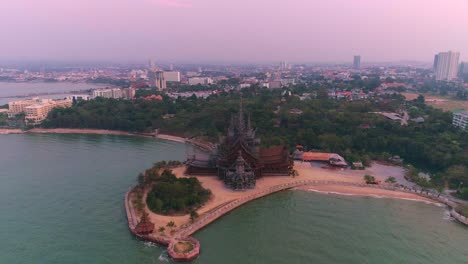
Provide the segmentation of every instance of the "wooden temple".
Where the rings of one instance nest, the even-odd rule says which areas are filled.
[[[192,156],[187,159],[187,169],[186,173],[190,175],[216,175],[221,179],[229,186],[234,189],[242,189],[253,188],[257,179],[262,176],[267,175],[290,175],[293,168],[293,164],[287,145],[280,145],[269,148],[260,148],[260,139],[256,137],[256,130],[251,127],[250,116],[249,114],[246,121],[241,100],[239,113],[238,117],[232,116],[226,136],[222,139],[213,152],[205,157],[198,155]]]

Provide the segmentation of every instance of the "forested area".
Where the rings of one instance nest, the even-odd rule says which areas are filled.
[[[152,190],[148,193],[146,202],[150,210],[156,213],[165,215],[183,213],[188,213],[194,211],[208,200],[211,196],[211,191],[203,188],[197,178],[193,177],[187,178],[178,178],[173,174],[171,170],[166,169],[159,175],[147,175],[145,176],[152,179]]]
[[[326,91],[317,90],[317,99],[301,100],[291,91],[292,95],[259,88],[251,88],[241,91],[246,112],[251,115],[252,123],[265,146],[278,144],[283,141],[293,147],[298,144],[305,146],[308,150],[319,150],[339,153],[349,161],[368,161],[372,159],[386,160],[393,155],[399,155],[407,162],[422,170],[436,173],[434,180],[441,182],[443,173],[453,165],[468,166],[468,135],[451,125],[452,114],[424,105],[423,97],[407,103],[402,96],[397,95],[381,98],[353,101],[326,99]],[[98,99],[87,102],[83,101],[70,108],[53,110],[43,125],[49,127],[92,128],[112,129],[128,131],[147,131],[158,128],[162,132],[186,137],[199,136],[216,142],[224,133],[231,115],[237,113],[239,108],[240,92],[231,92],[200,99],[193,97],[173,100],[164,96],[162,101]],[[419,115],[424,118],[424,123],[409,122],[409,126],[402,126],[398,123],[370,112],[408,110],[413,117]],[[300,110],[299,114],[290,113],[291,109]],[[164,118],[166,114],[175,114],[170,118]],[[457,178],[452,184],[456,184],[461,180]]]

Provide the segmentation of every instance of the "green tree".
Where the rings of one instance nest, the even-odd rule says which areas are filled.
[[[455,166],[450,166],[445,173],[444,178],[444,179],[448,181],[449,185],[454,188],[457,188],[460,184],[462,182],[467,182],[468,184],[468,171],[465,166],[461,165],[453,165]]]
[[[395,184],[397,182],[395,177],[389,176],[391,177],[388,177],[385,181],[386,183]]]
[[[198,213],[194,210],[193,209],[190,213],[190,219],[192,222],[198,218],[199,217]]]
[[[363,180],[367,183],[365,184],[376,184],[376,181],[375,177],[367,174],[363,177],[365,179]]]
[[[145,184],[145,176],[141,173],[139,173],[137,177],[138,185],[140,188],[144,188]]]
[[[166,226],[167,227],[171,229],[172,230],[176,228],[177,226],[174,221],[169,221]]]
[[[462,188],[459,195],[461,199],[468,200],[468,187],[463,187],[465,188]]]

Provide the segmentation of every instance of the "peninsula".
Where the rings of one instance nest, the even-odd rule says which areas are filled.
[[[236,208],[251,201],[283,190],[292,189],[321,192],[405,199],[431,203],[442,203],[455,207],[452,202],[432,193],[410,188],[404,185],[393,183],[382,183],[390,174],[399,181],[404,181],[403,176],[404,170],[399,167],[374,163],[372,167],[362,170],[352,170],[336,167],[334,168],[315,166],[308,162],[298,161],[293,162],[289,153],[282,145],[263,150],[258,148],[259,142],[249,122],[249,118],[245,119],[241,104],[238,118],[232,118],[227,134],[205,157],[189,155],[186,164],[180,166],[177,162],[157,164],[139,177],[139,185],[126,193],[125,203],[129,227],[134,235],[142,239],[168,246],[168,253],[176,261],[191,261],[200,254],[200,243],[191,235]],[[176,179],[194,183],[196,188],[205,193],[209,190],[209,199],[192,196],[200,191],[192,191],[193,195],[183,194],[181,185],[173,185],[174,190],[168,190],[169,185],[161,186],[159,195],[171,195],[170,206],[179,210],[163,210],[164,214],[153,205],[149,206],[149,193],[163,181],[175,182]],[[364,181],[365,175],[375,175],[377,184],[369,184]],[[163,206],[162,201],[156,202],[152,201],[159,209]],[[188,201],[192,206],[186,206],[184,201]],[[174,178],[164,180],[169,176]]]

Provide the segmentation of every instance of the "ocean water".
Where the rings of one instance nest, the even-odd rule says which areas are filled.
[[[36,96],[40,98],[45,98],[58,99],[66,97],[68,92],[77,91],[82,91],[91,89],[96,88],[102,88],[110,85],[100,84],[77,83],[61,82],[53,82],[49,83],[45,82],[23,82],[19,83],[11,82],[0,82],[0,105],[6,104],[10,101],[21,100],[26,99],[18,96],[26,96],[34,94],[45,94]],[[54,93],[50,95],[46,95],[45,93]]]
[[[150,138],[81,135],[25,134],[23,135],[0,135],[0,263],[169,263],[164,248],[137,240],[128,232],[123,201],[125,192],[136,183],[136,175],[159,160],[183,160],[190,148],[183,144]],[[230,213],[195,235],[202,245],[202,255],[193,263],[468,263],[468,229],[449,218],[444,207],[409,201],[319,194],[305,191],[285,191],[253,202]]]

